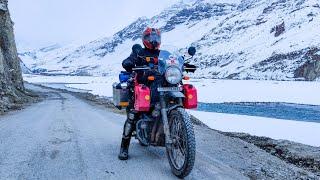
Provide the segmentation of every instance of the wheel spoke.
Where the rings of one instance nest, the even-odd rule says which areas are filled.
[[[179,116],[175,116],[171,117],[170,127],[170,131],[172,139],[174,140],[174,144],[172,144],[171,153],[172,159],[174,164],[178,169],[182,167],[185,161],[186,153],[185,144],[185,140],[183,136],[183,131],[184,129],[181,120]]]
[[[184,147],[183,148],[179,142],[178,144],[178,148],[179,146],[180,152],[181,152],[184,157],[186,153],[184,152],[186,151]]]
[[[182,109],[176,109],[171,112],[168,119],[169,121],[169,127],[170,133],[172,140],[171,148],[167,148],[169,162],[171,167],[174,171],[174,174],[182,178],[188,175],[192,169],[194,162],[195,146],[193,128],[187,113]]]

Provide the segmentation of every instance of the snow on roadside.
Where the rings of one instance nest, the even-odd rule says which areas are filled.
[[[199,100],[201,102],[212,103],[235,102],[280,102],[301,104],[320,105],[320,98],[317,97],[320,91],[320,82],[292,81],[269,81],[247,80],[227,80],[199,79],[194,79],[189,82],[194,85],[198,88]]]
[[[110,97],[112,97],[112,84],[117,81],[116,77],[106,77],[84,76],[51,76],[31,75],[25,74],[24,76],[24,80],[31,83],[40,84],[51,87],[71,90],[72,89],[75,91],[80,90],[84,90],[89,92],[95,95]],[[58,85],[55,84],[60,84]]]
[[[213,103],[234,102],[280,102],[301,104],[320,105],[320,99],[318,95],[320,91],[320,82],[292,81],[268,81],[246,80],[225,80],[203,79],[193,79],[188,82],[195,85],[198,90],[199,102]],[[111,87],[113,83],[118,81],[117,77],[112,76],[110,77],[76,76],[48,76],[24,75],[24,79],[29,82],[36,83],[65,83],[65,86],[69,88],[73,88],[85,90],[89,90],[93,94],[103,96],[112,97],[112,89]]]
[[[320,147],[320,123],[295,121],[269,118],[250,116],[242,115],[238,115],[218,113],[205,112],[195,111],[188,111],[193,115],[211,128],[225,132],[240,132],[247,133],[251,135],[262,136],[269,137],[275,139],[281,139],[288,140],[301,143]]]

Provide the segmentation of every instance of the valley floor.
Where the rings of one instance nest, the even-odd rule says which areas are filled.
[[[260,136],[264,136],[276,139],[284,139],[314,146],[320,146],[320,142],[318,138],[320,135],[320,119],[315,114],[320,114],[320,98],[317,98],[320,91],[320,82],[286,81],[266,81],[244,80],[221,80],[195,79],[188,82],[195,85],[198,89],[199,101],[209,104],[249,102],[252,103],[263,102],[278,103],[290,103],[296,105],[304,104],[308,108],[298,108],[295,106],[287,112],[287,116],[279,117],[273,113],[262,114],[256,113],[255,115],[237,112],[230,114],[227,109],[223,109],[222,113],[219,111],[209,111],[204,109],[200,109],[189,112],[199,119],[211,128],[227,132],[242,132]],[[112,97],[112,84],[118,81],[116,77],[61,76],[50,76],[24,75],[25,80],[32,83],[41,84],[46,86],[80,92],[87,92],[104,97]],[[286,109],[279,109],[278,111],[283,111]],[[313,113],[309,113],[312,108]],[[304,113],[305,117],[301,118]],[[229,107],[233,111],[233,107]]]

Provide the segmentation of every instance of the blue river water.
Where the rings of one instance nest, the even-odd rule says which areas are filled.
[[[243,115],[255,116],[273,118],[290,120],[303,121],[308,121],[320,123],[320,106],[308,105],[295,104],[283,103],[198,103],[198,111],[212,112],[223,113]]]

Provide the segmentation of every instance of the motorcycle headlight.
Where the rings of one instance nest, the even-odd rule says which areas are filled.
[[[182,73],[180,69],[177,67],[173,66],[168,68],[167,69],[165,73],[165,77],[167,81],[171,84],[178,84],[182,79]]]

